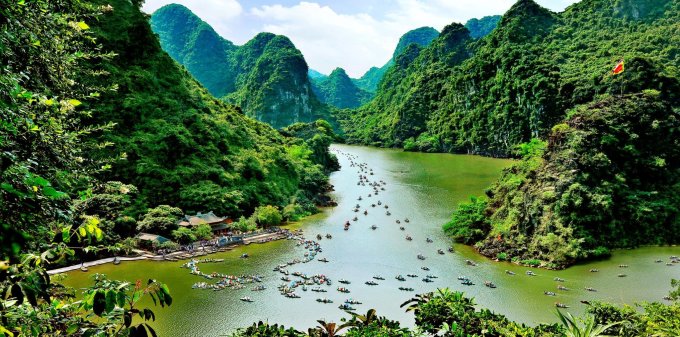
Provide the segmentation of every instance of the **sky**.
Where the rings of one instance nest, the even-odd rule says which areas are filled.
[[[184,5],[209,24],[223,37],[238,45],[244,44],[259,32],[269,32],[287,36],[304,55],[309,67],[327,75],[338,66],[344,68],[351,77],[358,78],[373,66],[382,66],[390,59],[400,37],[409,30],[425,26],[429,26],[441,31],[444,26],[453,22],[465,23],[469,18],[480,18],[484,16],[502,14],[512,6],[516,0],[305,0],[146,0],[143,9],[148,14],[167,4],[176,3]],[[541,5],[558,13],[579,0],[535,0]]]

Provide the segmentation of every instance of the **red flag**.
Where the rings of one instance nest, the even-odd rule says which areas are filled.
[[[614,68],[612,71],[613,76],[614,75],[617,75],[623,73],[625,69],[624,60],[621,60]]]

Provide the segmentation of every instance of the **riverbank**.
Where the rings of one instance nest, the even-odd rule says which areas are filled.
[[[243,239],[243,243],[216,248],[212,247],[204,247],[191,253],[183,251],[178,251],[162,255],[156,255],[146,251],[137,251],[141,256],[129,257],[112,257],[91,261],[85,262],[81,264],[68,266],[47,271],[48,275],[54,275],[79,270],[83,267],[87,268],[106,264],[113,263],[117,258],[120,262],[145,260],[158,261],[176,261],[189,259],[202,256],[230,251],[242,245],[248,245],[253,243],[260,244],[281,240],[286,238],[284,230],[271,233],[264,233],[249,237]]]

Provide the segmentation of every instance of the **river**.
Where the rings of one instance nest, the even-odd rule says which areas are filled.
[[[374,175],[367,175],[370,181],[384,180],[386,189],[375,196],[370,186],[358,186],[358,167],[350,167],[348,156],[338,155],[342,169],[331,176],[331,183],[336,187],[333,196],[339,205],[291,226],[303,229],[308,237],[330,233],[334,238],[320,240],[323,251],[317,258],[326,257],[330,262],[313,262],[291,266],[288,270],[310,274],[326,274],[334,281],[324,294],[298,290],[301,299],[286,299],[277,292],[281,274],[271,271],[275,266],[303,256],[304,251],[291,240],[243,247],[230,252],[210,255],[214,258],[224,258],[226,262],[200,265],[201,271],[231,274],[262,274],[266,291],[253,292],[249,289],[220,291],[192,290],[191,285],[204,280],[180,268],[181,262],[139,261],[93,267],[86,273],[78,271],[69,273],[65,281],[67,285],[81,287],[91,284],[90,275],[103,272],[113,279],[130,280],[155,278],[169,285],[174,301],[170,308],[156,308],[157,321],[153,324],[160,336],[220,336],[260,320],[305,329],[316,325],[316,319],[336,321],[349,316],[336,307],[349,297],[362,301],[356,311],[363,313],[374,307],[379,314],[412,325],[413,317],[398,306],[415,294],[446,287],[463,291],[480,305],[528,324],[556,321],[554,302],[567,303],[572,313],[582,313],[584,306],[578,301],[595,299],[632,304],[639,301],[658,301],[669,292],[671,277],[680,278],[680,266],[655,263],[656,258],[667,262],[669,255],[680,255],[680,247],[653,247],[615,252],[611,259],[578,265],[562,271],[535,270],[536,276],[524,275],[528,268],[488,260],[478,255],[469,247],[456,245],[455,253],[438,254],[437,249],[445,249],[451,244],[441,231],[441,225],[447,221],[454,206],[472,195],[480,195],[512,161],[462,155],[410,153],[394,150],[333,144],[332,150],[350,154],[373,170]],[[341,278],[350,280],[350,295],[336,292]],[[397,274],[416,274],[420,277],[401,282],[394,278]],[[463,286],[456,278],[467,275],[477,285]],[[376,286],[365,285],[376,274],[386,278]],[[558,291],[555,276],[564,279],[562,285],[572,290]],[[342,225],[355,216],[359,218],[345,232]],[[420,280],[427,274],[438,276],[432,284]],[[336,303],[322,304],[315,301],[320,297],[329,297]],[[370,206],[378,201],[389,206],[390,217],[384,208]],[[485,280],[493,281],[498,287],[493,290],[482,285]],[[252,296],[254,303],[240,302],[242,296]],[[399,291],[399,286],[412,287],[414,292]],[[353,213],[353,206],[361,204],[361,213]],[[477,262],[479,266],[466,266],[467,259]],[[554,291],[557,297],[545,296],[543,291]],[[416,254],[424,254],[426,261],[417,260]],[[245,260],[238,257],[247,252],[251,257]],[[513,270],[517,275],[507,275],[504,270]],[[585,291],[584,287],[593,287],[597,292]],[[404,240],[407,233],[413,237],[413,241]],[[427,273],[421,269],[424,265],[431,269]],[[597,273],[588,272],[592,268],[600,269]],[[629,265],[624,269],[618,268],[620,264]],[[616,277],[623,272],[628,277]],[[429,236],[434,243],[425,242]]]

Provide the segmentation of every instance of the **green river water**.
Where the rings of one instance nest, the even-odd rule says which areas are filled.
[[[441,224],[447,221],[454,206],[472,195],[480,195],[512,161],[461,155],[409,153],[398,151],[355,146],[333,145],[332,150],[352,154],[375,171],[369,179],[387,181],[386,191],[369,198],[370,186],[357,186],[358,172],[344,155],[337,155],[343,168],[331,176],[331,183],[336,187],[333,196],[339,205],[292,226],[303,229],[308,238],[329,232],[334,238],[320,240],[323,251],[317,258],[326,257],[330,263],[314,262],[291,266],[288,271],[328,275],[334,282],[324,294],[298,290],[301,299],[285,299],[276,290],[281,274],[271,271],[275,266],[303,256],[304,251],[291,240],[241,247],[230,252],[215,254],[209,257],[226,259],[223,263],[199,265],[202,271],[229,274],[261,274],[264,278],[265,291],[253,292],[249,289],[216,291],[191,289],[192,284],[205,280],[179,267],[183,262],[163,262],[141,261],[94,267],[85,273],[79,271],[69,273],[65,281],[68,286],[81,287],[91,284],[90,275],[103,272],[113,279],[128,280],[155,278],[169,285],[174,301],[170,308],[156,308],[157,320],[153,325],[160,336],[221,336],[260,320],[304,329],[316,325],[316,319],[336,320],[349,316],[336,307],[349,297],[362,301],[363,305],[356,305],[359,313],[375,307],[379,314],[413,325],[413,317],[398,306],[415,294],[446,287],[463,291],[480,305],[528,324],[556,321],[554,303],[558,301],[571,306],[570,312],[579,313],[584,309],[578,301],[595,299],[632,304],[639,301],[659,301],[669,290],[670,279],[680,277],[680,266],[667,266],[663,263],[653,263],[657,258],[666,261],[670,255],[680,255],[680,247],[653,247],[615,252],[611,259],[575,266],[563,271],[534,270],[538,276],[525,276],[527,268],[505,263],[494,262],[477,255],[470,247],[456,246],[456,253],[437,254],[437,248],[445,249],[451,244],[441,231]],[[341,278],[349,279],[351,294],[343,294],[336,291]],[[377,274],[387,279],[375,287],[363,284]],[[468,276],[477,285],[464,287],[456,278],[462,275]],[[563,278],[570,291],[559,291],[553,277]],[[384,208],[370,208],[379,200],[390,206],[391,216],[386,216]],[[395,275],[418,274],[420,278],[398,282]],[[427,284],[420,280],[428,273],[438,276],[435,282]],[[341,226],[356,215],[358,219],[347,232]],[[334,304],[322,304],[315,301],[319,296],[334,299]],[[368,215],[355,213],[351,210],[358,202]],[[482,285],[486,279],[495,282],[499,288],[490,289]],[[399,286],[413,287],[416,292],[410,293],[397,290]],[[254,303],[244,303],[238,299],[244,296],[252,296]],[[557,297],[544,296],[545,290],[557,292]],[[465,259],[476,261],[478,266],[466,266]],[[395,219],[401,219],[406,231],[401,231]],[[426,255],[426,261],[417,260],[416,254]],[[596,288],[598,292],[587,292],[584,287]],[[244,252],[250,255],[249,259],[238,258]],[[405,234],[411,234],[413,241],[405,241]],[[517,272],[515,276],[506,275],[505,270]],[[620,263],[630,265],[626,270],[619,268]],[[622,278],[616,276],[623,272],[629,276]],[[426,237],[432,238],[434,243],[426,243]],[[588,272],[593,268],[600,269],[598,273]],[[378,226],[377,231],[369,228],[374,224]],[[428,265],[429,273],[420,269]],[[411,220],[407,225],[403,221],[407,217]]]

